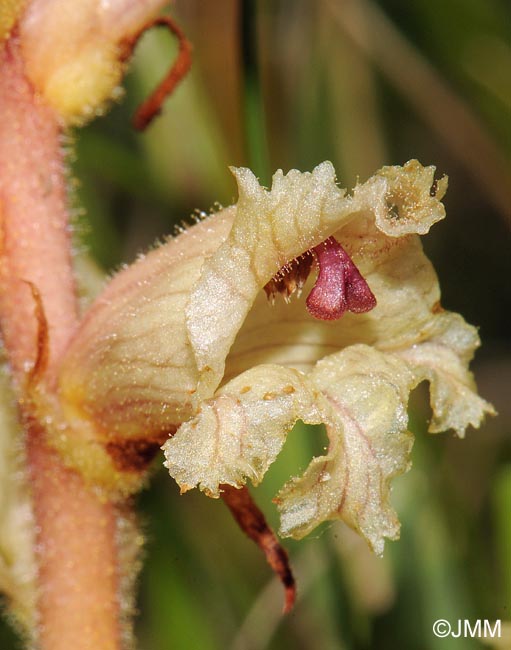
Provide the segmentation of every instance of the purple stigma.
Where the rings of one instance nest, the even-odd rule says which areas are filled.
[[[365,280],[348,254],[343,248],[332,236],[312,249],[319,268],[317,280],[306,301],[306,305],[309,312],[313,317],[323,320],[337,320],[347,311],[355,313],[363,313],[372,310],[376,305],[376,299]]]

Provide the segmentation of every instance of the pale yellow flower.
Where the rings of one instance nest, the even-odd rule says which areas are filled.
[[[313,459],[302,477],[292,479],[277,496],[284,536],[303,537],[322,521],[339,518],[361,533],[375,550],[381,553],[384,537],[396,538],[400,527],[389,499],[391,478],[408,470],[412,437],[407,428],[407,405],[410,392],[422,380],[430,381],[433,417],[430,432],[454,429],[461,437],[468,425],[477,426],[492,407],[478,396],[467,366],[479,341],[476,330],[458,315],[442,310],[437,278],[417,236],[446,215],[441,201],[448,181],[434,181],[434,169],[412,161],[401,167],[385,167],[349,195],[337,187],[333,165],[324,162],[311,173],[275,173],[271,190],[263,189],[248,169],[233,169],[240,190],[238,203],[211,216],[145,256],[115,277],[89,310],[66,355],[55,382],[53,444],[93,482],[114,493],[124,494],[138,487],[144,467],[158,445],[175,432],[164,444],[165,464],[183,491],[198,486],[211,496],[219,496],[225,483],[240,488],[247,479],[259,484],[296,421],[325,424],[331,442],[326,455]],[[311,276],[302,289],[314,298],[275,299],[273,306],[263,291],[289,293],[300,287],[314,258],[322,264],[318,282]]]

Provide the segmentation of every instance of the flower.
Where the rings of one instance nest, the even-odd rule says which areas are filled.
[[[123,92],[119,86],[125,69],[125,62],[131,52],[133,41],[164,4],[165,0],[82,0],[78,2],[66,3],[59,0],[9,0],[0,11],[0,42],[12,34],[19,43],[23,54],[25,73],[33,86],[56,112],[64,124],[81,124],[102,111],[109,100],[117,98]]]
[[[412,161],[401,167],[385,167],[348,195],[337,186],[333,166],[326,161],[309,173],[277,171],[270,191],[263,188],[249,169],[232,169],[239,187],[239,203],[210,216],[144,256],[115,276],[87,313],[55,377],[49,379],[52,391],[41,389],[40,401],[50,401],[53,414],[52,443],[90,480],[113,494],[126,494],[140,486],[146,465],[164,441],[165,465],[184,491],[196,486],[217,498],[225,485],[241,488],[248,479],[259,484],[296,421],[326,424],[330,444],[326,454],[312,460],[302,477],[290,479],[277,496],[282,534],[301,538],[324,520],[339,518],[361,533],[375,551],[382,552],[384,538],[397,538],[400,526],[389,500],[391,478],[408,470],[412,437],[407,428],[407,404],[410,391],[423,380],[429,381],[433,415],[430,432],[454,429],[461,437],[468,425],[477,426],[492,407],[477,395],[468,364],[479,341],[476,330],[456,314],[442,310],[436,273],[422,250],[419,236],[446,215],[441,201],[448,180],[434,180],[434,168]],[[318,280],[305,279],[315,260],[320,269]],[[263,289],[273,297],[281,291],[287,300],[268,301]],[[302,288],[309,299],[289,297]]]

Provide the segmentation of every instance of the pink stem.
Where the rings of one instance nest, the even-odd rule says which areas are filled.
[[[78,475],[64,467],[59,456],[46,446],[43,424],[33,419],[26,409],[22,392],[24,380],[37,355],[37,321],[33,296],[28,282],[34,285],[41,296],[48,324],[50,369],[58,362],[77,323],[77,305],[72,268],[61,129],[56,116],[35,92],[25,77],[18,39],[14,34],[0,50],[0,320],[3,339],[20,399],[20,408],[27,430],[27,451],[37,533],[38,583],[38,615],[37,646],[42,650],[88,650],[95,648],[114,650],[120,645],[118,589],[114,508],[87,489]]]

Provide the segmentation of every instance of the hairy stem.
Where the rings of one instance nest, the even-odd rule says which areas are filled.
[[[23,395],[24,379],[36,360],[38,323],[30,283],[40,294],[48,326],[49,373],[56,364],[76,326],[78,317],[72,267],[61,131],[56,116],[35,92],[25,77],[18,39],[13,35],[0,51],[0,267],[0,325],[19,398],[21,415],[27,429],[27,453],[37,533],[38,587],[38,628],[34,633],[37,647],[43,650],[116,649],[120,643],[118,588],[115,535],[115,509],[87,489],[78,475],[65,467],[56,453],[45,445],[44,424],[32,418]]]

